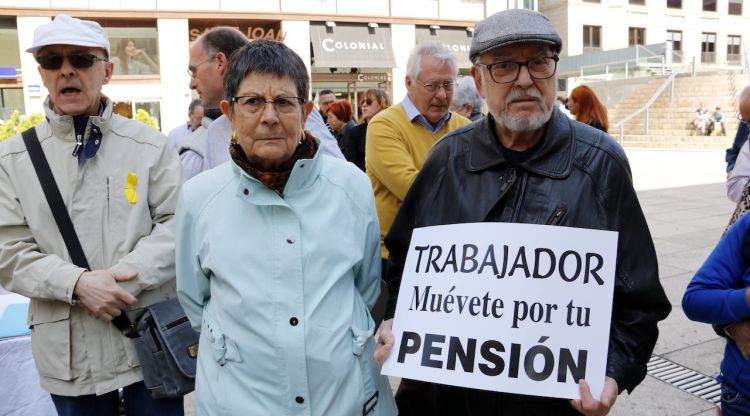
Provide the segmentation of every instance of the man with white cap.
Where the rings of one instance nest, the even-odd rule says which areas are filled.
[[[20,134],[0,143],[0,281],[4,288],[31,298],[28,319],[32,334],[32,348],[42,387],[50,392],[59,415],[119,415],[118,389],[122,388],[128,415],[183,415],[182,399],[153,399],[145,388],[133,344],[111,321],[118,315],[175,296],[173,215],[182,179],[179,159],[163,135],[138,121],[126,119],[113,113],[113,102],[100,92],[112,75],[113,64],[108,61],[110,45],[106,34],[98,23],[60,15],[35,30],[31,48],[48,95],[44,105],[47,120],[35,127],[36,137],[46,157],[90,269],[74,265],[43,192],[23,139]]]
[[[650,233],[633,188],[627,159],[620,146],[608,135],[596,129],[569,119],[555,107],[556,68],[563,42],[545,15],[521,8],[498,12],[476,24],[470,52],[474,80],[489,109],[486,119],[458,129],[447,135],[433,147],[401,207],[385,240],[390,255],[386,275],[390,296],[386,318],[393,317],[402,272],[413,228],[441,224],[484,222],[512,222],[598,229],[618,232],[614,295],[605,384],[599,400],[594,399],[586,381],[579,380],[581,399],[570,401],[546,397],[544,390],[533,396],[489,392],[433,383],[407,382],[397,395],[400,414],[460,415],[605,415],[610,409],[620,391],[631,390],[642,381],[658,334],[657,322],[665,318],[671,308],[659,281],[656,256]],[[393,345],[392,320],[381,324],[376,360],[381,361],[390,354]]]

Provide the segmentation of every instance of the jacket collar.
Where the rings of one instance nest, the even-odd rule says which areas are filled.
[[[294,196],[296,193],[303,192],[316,181],[321,172],[323,156],[320,145],[312,159],[301,159],[296,161],[283,192],[284,196]],[[278,205],[282,200],[278,194],[247,173],[233,161],[231,161],[232,169],[240,178],[237,195],[257,205]],[[245,188],[248,188],[248,194],[244,194]]]
[[[43,105],[46,118],[54,135],[61,140],[70,141],[75,141],[75,133],[73,121],[73,116],[57,114],[52,107],[48,96]],[[99,127],[100,131],[105,132],[109,130],[108,122],[112,116],[113,108],[113,102],[102,94],[101,101],[103,108],[100,115],[89,117],[89,125],[93,124]]]
[[[545,124],[546,131],[533,156],[521,164],[525,170],[553,178],[564,178],[570,173],[574,153],[575,135],[573,124],[570,119],[562,114],[557,108],[553,108],[551,119]],[[475,173],[507,162],[502,152],[501,144],[497,138],[494,127],[494,118],[489,114],[477,126],[471,133],[466,169]]]

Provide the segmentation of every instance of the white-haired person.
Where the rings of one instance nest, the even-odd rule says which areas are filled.
[[[454,93],[453,100],[451,106],[451,110],[473,121],[479,120],[483,118],[482,110],[484,102],[477,89],[473,77],[465,76],[458,80]]]

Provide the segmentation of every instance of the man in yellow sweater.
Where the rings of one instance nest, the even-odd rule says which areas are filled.
[[[468,119],[450,111],[454,88],[458,72],[457,57],[441,43],[430,42],[418,45],[411,51],[407,64],[407,74],[405,78],[407,93],[402,102],[380,112],[371,121],[367,129],[365,159],[366,171],[372,182],[381,232],[381,251],[384,271],[388,253],[382,240],[388,232],[400,205],[420,169],[429,150],[438,139],[455,129],[469,123]]]

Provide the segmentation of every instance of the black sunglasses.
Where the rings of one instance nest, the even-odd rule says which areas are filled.
[[[108,61],[108,59],[99,57],[95,55],[86,53],[74,53],[69,55],[51,54],[34,57],[36,60],[43,69],[48,70],[56,70],[61,68],[66,57],[68,59],[72,67],[79,69],[83,69],[92,67],[95,61]]]

